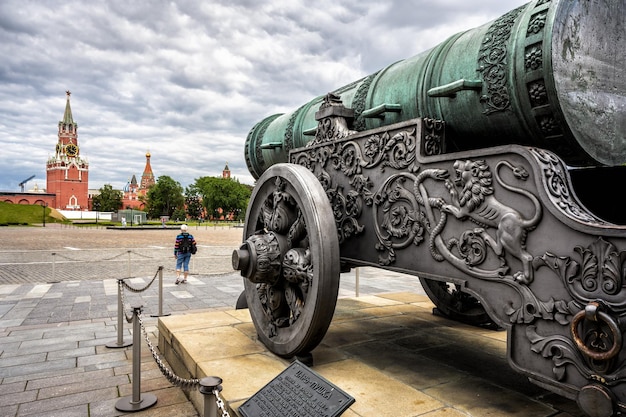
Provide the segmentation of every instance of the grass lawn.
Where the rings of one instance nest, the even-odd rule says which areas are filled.
[[[44,221],[44,210],[45,212],[45,222],[50,223],[63,221],[62,217],[58,218],[52,216],[53,212],[51,208],[38,205],[28,205],[0,202],[0,226],[19,225],[42,224]],[[56,216],[60,216],[58,212]]]

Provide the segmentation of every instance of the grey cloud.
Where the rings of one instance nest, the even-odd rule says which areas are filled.
[[[384,2],[369,0],[321,0],[316,2],[271,0],[149,1],[109,0],[105,2],[3,0],[0,4],[0,121],[0,190],[15,189],[19,181],[33,174],[45,179],[45,161],[56,143],[57,123],[62,117],[65,104],[64,90],[72,90],[71,102],[74,118],[78,124],[81,152],[90,162],[90,188],[98,188],[108,182],[120,187],[133,175],[142,175],[146,151],[150,150],[155,175],[170,175],[185,186],[202,175],[220,175],[225,163],[242,182],[252,183],[243,158],[243,145],[249,129],[258,121],[271,114],[291,111],[314,97],[333,90],[396,61],[413,55],[458,30],[468,29],[466,21],[491,19],[523,3],[519,0],[443,1],[399,0]],[[8,143],[21,143],[21,152],[13,151]]]

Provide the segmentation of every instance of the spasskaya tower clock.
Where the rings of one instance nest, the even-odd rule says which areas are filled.
[[[65,210],[88,210],[88,162],[80,156],[80,148],[78,142],[77,124],[73,120],[70,104],[70,91],[66,91],[66,105],[63,119],[58,124],[58,139],[55,150],[55,154],[47,160],[47,187],[46,192],[56,194],[56,209]]]

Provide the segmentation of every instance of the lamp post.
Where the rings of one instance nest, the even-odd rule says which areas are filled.
[[[100,205],[100,203],[96,202],[95,204],[94,202],[94,206],[96,213],[95,213],[96,215],[96,224],[98,224],[98,216]]]
[[[42,202],[41,205],[42,205],[43,213],[43,227],[46,227],[46,208],[48,205],[48,203],[46,203]]]

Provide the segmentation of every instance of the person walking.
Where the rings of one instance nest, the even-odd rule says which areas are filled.
[[[187,281],[189,270],[189,262],[192,255],[196,253],[197,248],[195,239],[192,235],[188,233],[188,226],[184,223],[180,228],[180,232],[176,238],[174,248],[174,256],[176,259],[176,279],[175,284],[186,283]],[[183,273],[183,278],[181,282],[181,270]]]

